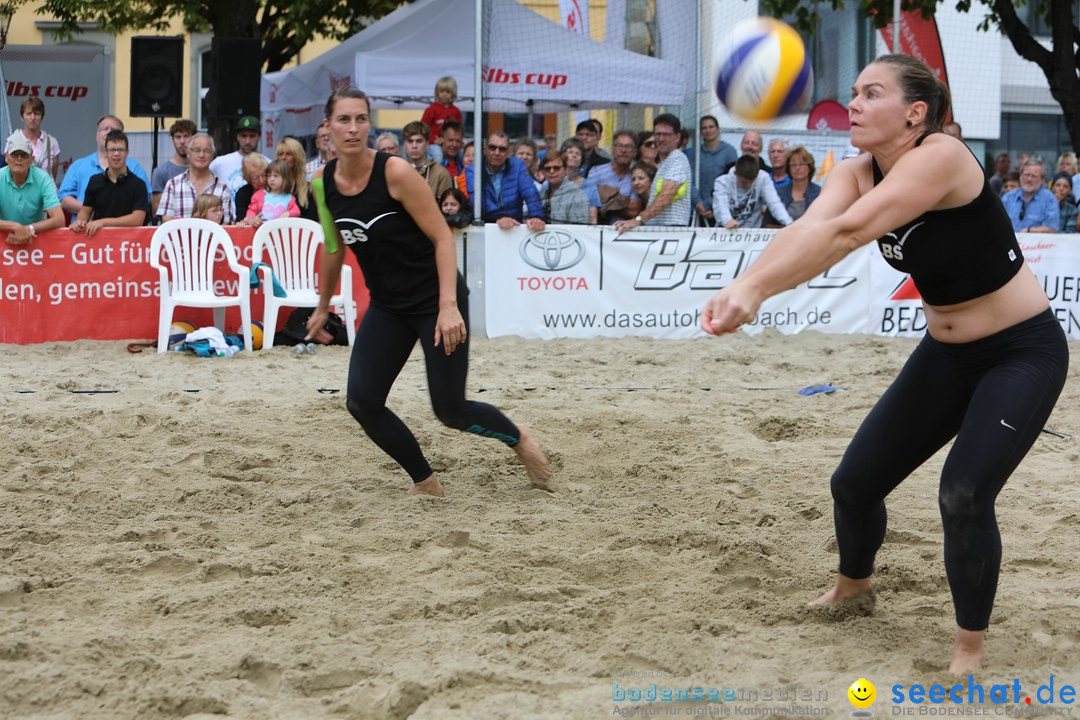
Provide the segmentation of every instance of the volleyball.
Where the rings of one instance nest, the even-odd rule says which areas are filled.
[[[717,59],[717,73],[716,91],[720,100],[731,113],[742,119],[752,121],[766,121],[785,114],[806,110],[812,95],[813,77],[811,65],[802,39],[792,27],[776,19],[763,17],[745,19],[737,24],[723,44]]]
[[[259,321],[255,321],[251,323],[251,328],[252,344],[253,350],[261,350],[263,345],[263,324]]]

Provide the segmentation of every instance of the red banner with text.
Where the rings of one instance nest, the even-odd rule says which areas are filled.
[[[159,307],[159,272],[148,264],[153,227],[104,229],[89,237],[64,229],[41,234],[30,246],[15,246],[0,242],[0,343],[23,344],[84,339],[113,340],[151,339],[156,337]],[[252,257],[253,227],[228,227],[228,231],[240,255],[240,264],[250,268],[254,261]],[[213,325],[213,309],[178,307],[172,320],[187,321],[198,327]],[[354,267],[354,297],[360,318],[366,309],[369,297],[352,252],[346,254],[346,261]],[[240,280],[222,259],[215,270],[221,287],[233,292]],[[251,291],[252,321],[263,320],[263,292],[269,291],[264,285]],[[227,308],[225,332],[236,333],[240,324],[239,308]],[[289,313],[283,310],[276,321],[279,328],[285,323]]]

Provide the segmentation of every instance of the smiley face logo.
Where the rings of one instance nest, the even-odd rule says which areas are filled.
[[[848,697],[851,704],[857,708],[863,709],[871,706],[876,698],[876,689],[874,685],[864,678],[860,678],[848,688]]]

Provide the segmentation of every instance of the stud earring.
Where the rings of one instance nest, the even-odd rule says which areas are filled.
[[[909,120],[906,121],[906,126],[908,127],[912,127],[913,123]]]

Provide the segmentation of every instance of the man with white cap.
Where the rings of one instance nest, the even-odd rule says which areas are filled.
[[[64,227],[64,218],[55,186],[50,175],[33,164],[32,148],[29,141],[19,130],[6,139],[4,151],[7,166],[0,170],[0,234],[5,234],[7,243],[11,245],[27,245],[41,232]]]

